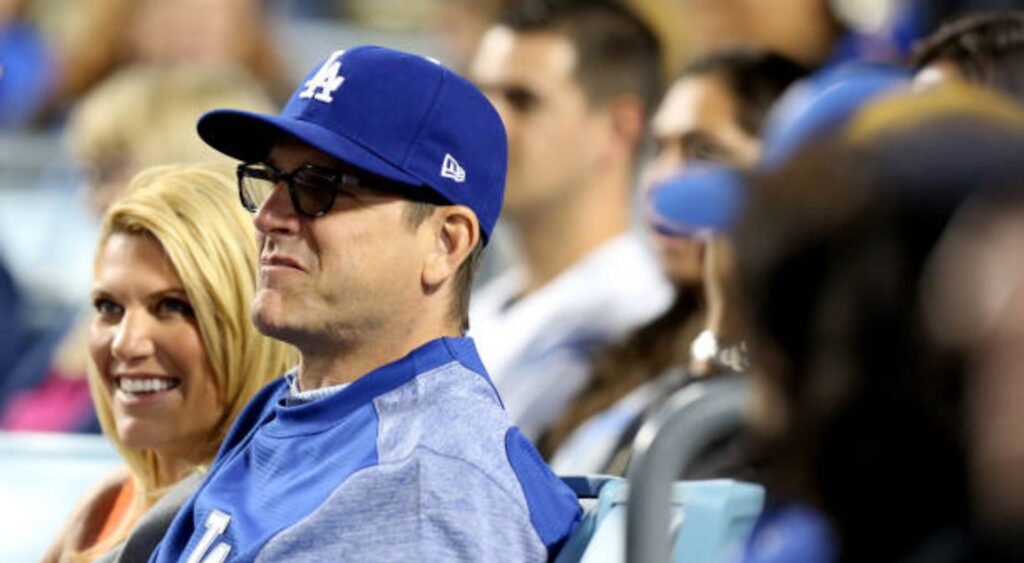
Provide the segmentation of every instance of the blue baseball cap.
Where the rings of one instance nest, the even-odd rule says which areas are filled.
[[[742,175],[735,169],[722,165],[708,165],[687,167],[657,183],[652,187],[647,203],[648,221],[656,231],[669,236],[685,237],[708,233],[720,233],[730,230],[742,211],[746,198],[746,186]]]
[[[772,110],[766,122],[763,137],[764,150],[758,167],[769,170],[779,168],[808,143],[821,135],[837,131],[864,106],[876,99],[908,87],[910,83],[910,75],[906,70],[877,64],[855,62],[827,69],[810,78],[805,79],[789,89]]]
[[[378,176],[427,191],[452,204],[464,205],[475,211],[486,244],[502,207],[507,161],[507,137],[498,113],[475,86],[438,62],[421,56],[376,46],[361,46],[334,52],[308,74],[278,116],[226,109],[214,110],[202,116],[197,125],[199,136],[217,151],[246,162],[257,162],[266,158],[275,141],[287,134],[326,154]]]

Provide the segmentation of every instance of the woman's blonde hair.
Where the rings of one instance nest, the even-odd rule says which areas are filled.
[[[258,250],[254,240],[251,218],[238,202],[232,168],[227,165],[194,165],[190,166],[162,166],[145,170],[133,179],[125,196],[111,207],[105,216],[101,228],[97,259],[108,239],[115,234],[128,234],[151,237],[158,242],[179,276],[192,307],[205,350],[207,362],[217,383],[224,412],[206,444],[197,444],[197,468],[209,463],[238,414],[257,391],[297,362],[294,348],[261,335],[250,321],[249,309],[253,297],[258,264]],[[154,451],[129,448],[118,439],[111,402],[95,363],[90,359],[89,376],[92,395],[101,426],[127,463],[135,482],[136,492],[133,513],[137,515],[152,506],[172,483],[158,483]],[[127,518],[123,528],[105,543],[89,551],[99,554],[121,542],[130,530],[132,518]]]

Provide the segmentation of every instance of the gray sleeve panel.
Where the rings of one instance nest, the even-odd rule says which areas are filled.
[[[379,422],[377,444],[380,464],[399,463],[421,448],[465,462],[491,478],[519,506],[527,507],[522,487],[508,459],[505,446],[505,436],[511,424],[492,386],[482,377],[453,362],[419,376],[406,384],[374,400]]]
[[[419,376],[374,401],[379,421],[377,447],[379,464],[357,472],[344,482],[318,510],[271,540],[260,553],[258,561],[546,561],[547,550],[533,527],[523,489],[507,457],[504,436],[511,425],[488,381],[454,361]]]
[[[487,379],[457,363],[451,363],[418,377],[417,385],[404,386],[378,398],[375,402],[379,417],[378,448],[381,463],[400,461],[412,448],[419,447],[465,462],[487,477],[506,494],[509,506],[521,507],[542,544],[546,543],[546,534],[551,531],[543,523],[562,520],[565,526],[571,526],[573,514],[558,500],[568,494],[576,507],[575,497],[544,465],[538,453],[515,450],[518,464],[513,464],[507,440],[514,427],[499,401],[496,392]],[[540,472],[524,471],[528,466]],[[528,502],[527,489],[532,493]],[[546,531],[542,535],[538,526]]]
[[[419,451],[403,463],[370,467],[352,476],[316,511],[297,525],[282,532],[266,545],[255,561],[297,561],[308,562],[363,561],[545,561],[548,553],[532,527],[525,508],[512,501],[491,478],[465,462],[426,451]]]

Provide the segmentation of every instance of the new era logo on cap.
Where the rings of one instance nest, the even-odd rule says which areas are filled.
[[[466,175],[465,171],[454,157],[446,153],[442,164],[441,175],[443,177],[451,179],[458,183],[462,183],[466,180]]]

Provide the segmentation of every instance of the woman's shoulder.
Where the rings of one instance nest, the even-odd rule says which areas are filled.
[[[101,508],[103,504],[108,504],[112,506],[117,497],[126,486],[130,486],[131,474],[127,467],[122,466],[115,469],[91,487],[82,498],[78,508],[86,509],[84,508],[92,507],[94,511]]]

